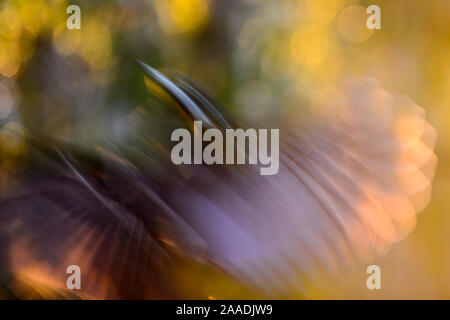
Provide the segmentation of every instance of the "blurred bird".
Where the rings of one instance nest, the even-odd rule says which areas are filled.
[[[437,158],[433,152],[436,132],[425,119],[423,110],[406,97],[390,95],[372,78],[360,78],[343,81],[338,86],[318,92],[309,110],[285,110],[260,126],[266,128],[280,128],[280,168],[277,175],[263,177],[253,165],[174,165],[170,159],[170,133],[177,128],[192,128],[192,120],[201,120],[209,126],[224,130],[228,128],[246,128],[246,122],[233,117],[198,83],[177,72],[162,73],[140,61],[153,94],[149,102],[130,113],[118,126],[124,130],[91,146],[68,143],[47,137],[30,136],[31,151],[29,169],[20,175],[20,185],[15,193],[0,200],[0,296],[21,298],[208,298],[202,290],[186,293],[177,281],[184,268],[192,267],[197,273],[185,273],[195,278],[189,280],[200,287],[212,278],[192,276],[206,271],[243,286],[250,297],[290,298],[301,296],[307,285],[313,284],[322,272],[338,277],[348,269],[370,261],[377,255],[386,254],[393,244],[403,239],[415,226],[416,214],[428,204]],[[82,290],[66,289],[67,265],[79,265],[82,273]]]

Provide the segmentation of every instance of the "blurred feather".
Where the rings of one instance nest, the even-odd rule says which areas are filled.
[[[374,254],[386,254],[394,243],[404,238],[414,227],[417,213],[428,203],[436,160],[433,151],[436,133],[424,118],[424,111],[407,98],[392,96],[371,79],[361,78],[345,81],[338,87],[319,92],[312,109],[299,115],[287,111],[267,124],[268,128],[280,128],[280,170],[276,176],[260,176],[253,166],[174,166],[170,160],[170,131],[179,127],[191,127],[192,120],[202,120],[209,126],[223,130],[243,123],[234,119],[198,84],[178,72],[165,75],[140,61],[146,76],[176,101],[178,110],[157,107],[160,101],[136,109],[125,119],[127,131],[124,136],[112,136],[98,143],[95,148],[76,146],[44,138],[34,139],[32,143],[41,170],[31,170],[22,178],[20,190],[0,203],[1,270],[12,278],[19,278],[26,282],[39,282],[64,292],[66,265],[78,264],[86,278],[83,282],[82,297],[127,298],[184,297],[172,280],[168,271],[180,257],[224,272],[251,289],[270,297],[292,297],[301,295],[307,283],[313,283],[321,272],[339,275],[350,267],[373,259]],[[28,296],[14,280],[2,285],[16,296]]]

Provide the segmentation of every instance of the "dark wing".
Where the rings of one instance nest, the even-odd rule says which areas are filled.
[[[436,164],[436,157],[434,153],[435,130],[424,118],[424,111],[407,98],[390,95],[369,77],[343,81],[340,87],[319,91],[310,111],[297,114],[285,113],[271,125],[280,125],[280,172],[273,176],[260,176],[258,171],[250,167],[204,167],[170,197],[171,206],[198,232],[208,245],[208,255],[210,259],[249,285],[262,289],[269,295],[294,296],[302,292],[306,282],[313,280],[321,270],[335,274],[360,261],[368,262],[377,254],[385,254],[394,243],[404,238],[414,227],[417,213],[428,203],[431,190],[431,182]],[[203,109],[206,115],[209,109]]]
[[[177,255],[186,254],[195,259],[201,259],[205,245],[195,232],[181,220],[160,198],[149,180],[130,165],[97,153],[79,152],[75,147],[45,142],[46,148],[39,151],[45,154],[44,163],[53,165],[45,174],[33,174],[26,178],[16,193],[1,201],[0,230],[2,259],[1,268],[8,277],[3,278],[11,296],[22,298],[36,297],[53,298],[53,292],[64,292],[68,296],[78,294],[84,298],[164,298],[177,296],[177,291],[169,285],[168,271]],[[82,272],[82,291],[69,293],[66,287],[66,268],[70,265],[78,265]],[[41,293],[37,296],[33,291],[25,289],[21,282]]]
[[[155,104],[135,110],[126,121],[129,132],[126,137],[113,137],[95,149],[94,163],[63,146],[49,147],[58,166],[57,175],[25,182],[25,193],[2,203],[4,269],[48,283],[64,283],[66,264],[77,264],[89,272],[86,296],[109,297],[155,297],[169,295],[170,281],[164,271],[174,255],[184,255],[204,264],[218,267],[242,282],[271,296],[297,296],[321,271],[334,274],[362,260],[367,262],[376,254],[386,253],[391,245],[405,236],[415,224],[415,214],[427,204],[436,160],[433,150],[435,131],[424,119],[423,110],[408,100],[391,96],[370,79],[358,79],[319,94],[316,103],[310,112],[298,115],[290,113],[283,114],[270,125],[280,127],[280,171],[274,176],[261,176],[255,166],[174,166],[170,161],[170,131],[181,126],[189,128],[193,120],[202,120],[207,126],[222,129],[236,126],[236,122],[198,84],[174,73],[169,77],[142,63],[148,77],[168,94],[182,112],[170,114],[165,109],[155,121]]]

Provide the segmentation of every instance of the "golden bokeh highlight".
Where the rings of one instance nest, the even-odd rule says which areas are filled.
[[[360,43],[366,41],[371,37],[375,30],[368,29],[366,23],[369,16],[366,12],[366,8],[358,5],[354,5],[346,8],[340,14],[338,18],[337,24],[340,34],[348,41],[356,43]]]
[[[84,58],[92,69],[101,69],[107,66],[112,61],[112,36],[108,25],[94,18],[87,18],[83,25],[82,29],[83,31],[79,51],[80,55]]]
[[[304,1],[300,2],[295,11],[299,18],[309,23],[317,23],[325,25],[331,24],[339,7],[341,6],[344,1],[340,0],[329,0],[325,1],[309,0]]]
[[[191,33],[200,30],[208,22],[210,17],[209,12],[209,0],[155,0],[155,6],[161,26],[167,33]]]
[[[15,8],[10,5],[6,5],[0,12],[0,36],[4,39],[10,40],[17,39],[21,34],[23,25],[21,20]]]
[[[17,72],[18,72],[22,62],[21,57],[21,51],[18,43],[14,41],[8,41],[4,42],[0,42],[0,74],[8,78],[15,76]]]
[[[297,62],[311,68],[316,66],[322,62],[328,53],[330,43],[325,29],[315,26],[309,26],[307,27],[301,28],[294,33],[290,42],[290,46],[292,58]]]
[[[81,30],[68,30],[65,24],[62,24],[56,28],[53,33],[53,44],[56,50],[60,55],[65,56],[69,56],[75,53],[79,47],[81,42],[82,34]]]

